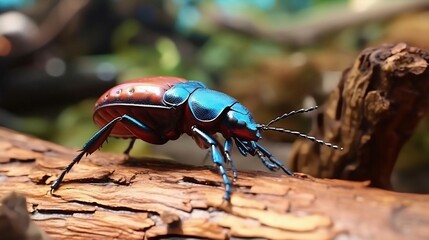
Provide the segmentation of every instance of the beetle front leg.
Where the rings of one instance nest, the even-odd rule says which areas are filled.
[[[256,147],[258,149],[273,163],[277,166],[281,168],[285,173],[291,176],[293,175],[293,172],[287,168],[284,164],[275,158],[274,157],[270,152],[261,145],[259,143],[252,141],[252,142]]]
[[[157,134],[151,129],[142,123],[127,115],[123,115],[112,120],[108,123],[92,136],[88,142],[84,146],[79,154],[73,160],[62,172],[57,179],[51,186],[51,193],[59,187],[65,175],[72,169],[74,165],[78,163],[85,154],[88,155],[99,149],[106,139],[107,139],[114,127],[118,122],[122,122],[126,123],[126,127],[137,137],[147,140],[152,143],[163,143],[167,140],[159,138]]]
[[[223,155],[219,149],[218,142],[216,141],[211,137],[207,134],[202,131],[195,126],[193,126],[192,129],[193,136],[198,138],[200,140],[205,142],[208,147],[210,147],[210,149],[212,153],[212,160],[216,165],[218,167],[220,172],[222,176],[225,187],[225,193],[224,198],[226,201],[230,201],[232,184],[228,176],[225,168],[223,164]]]
[[[237,138],[235,138],[236,144],[237,142],[237,148],[238,146],[240,151],[245,157],[247,153],[251,154],[253,156],[257,155],[258,157],[267,168],[271,171],[276,171],[279,167],[272,163],[270,158],[269,157],[269,156],[273,156],[271,154],[268,156],[263,153],[269,153],[268,151],[264,152],[260,150],[254,141],[243,141]]]

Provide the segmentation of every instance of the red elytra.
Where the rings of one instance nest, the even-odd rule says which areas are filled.
[[[117,117],[125,115],[129,115],[151,128],[155,130],[157,134],[152,136],[144,136],[144,140],[150,143],[159,144],[166,143],[166,139],[175,140],[182,134],[177,131],[177,127],[172,123],[180,117],[164,105],[162,101],[165,92],[173,86],[186,80],[182,78],[167,76],[160,76],[158,77],[147,77],[120,84],[110,89],[102,95],[97,101],[95,105],[93,117],[94,122],[100,127],[104,126],[112,120]],[[128,138],[136,138],[135,132],[131,133],[129,129],[131,126],[125,127],[124,123],[119,122],[112,130],[109,136]],[[161,139],[160,136],[167,137]]]

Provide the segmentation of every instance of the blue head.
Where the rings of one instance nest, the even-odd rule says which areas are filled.
[[[237,137],[244,140],[251,140],[256,141],[260,139],[261,135],[258,127],[259,125],[254,121],[253,117],[249,111],[240,103],[236,102],[229,109],[226,113],[225,122],[226,127],[229,134],[234,137]]]

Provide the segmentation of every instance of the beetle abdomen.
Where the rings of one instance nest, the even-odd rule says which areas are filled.
[[[176,125],[171,123],[179,117],[173,111],[169,111],[170,107],[165,106],[162,100],[165,92],[173,86],[186,80],[181,78],[173,77],[147,77],[118,85],[105,92],[96,102],[93,117],[94,122],[100,127],[102,127],[113,119],[124,115],[125,114],[132,116],[162,134],[169,134]],[[118,123],[113,129],[111,135],[118,137],[134,137],[122,123]]]
[[[129,103],[149,105],[154,105],[163,106],[162,98],[163,98],[165,92],[173,86],[177,84],[182,82],[186,82],[186,80],[181,78],[173,77],[147,77],[120,84],[114,87],[105,92],[97,101],[95,105],[95,111],[100,107],[110,104],[117,103],[121,104],[125,103]]]

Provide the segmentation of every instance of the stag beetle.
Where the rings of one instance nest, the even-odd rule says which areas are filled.
[[[191,135],[199,147],[210,150],[213,163],[217,166],[222,176],[225,187],[224,199],[229,202],[232,190],[232,184],[225,167],[225,163],[231,167],[234,181],[237,177],[237,172],[230,155],[234,141],[241,155],[256,155],[269,170],[281,169],[288,175],[294,174],[279,161],[266,149],[257,142],[261,137],[261,131],[270,130],[293,134],[339,150],[337,146],[298,132],[280,128],[272,127],[270,125],[293,114],[311,111],[318,107],[314,107],[290,112],[276,118],[266,124],[257,124],[248,110],[234,98],[221,92],[209,89],[199,81],[189,81],[176,77],[161,76],[159,77],[146,77],[118,85],[109,90],[100,97],[95,105],[93,120],[100,128],[83,147],[80,152],[62,172],[51,187],[51,193],[58,188],[64,177],[83,156],[91,154],[99,148],[109,136],[125,138],[131,138],[130,144],[124,153],[128,154],[137,138],[152,144],[163,144],[170,140],[176,140],[184,133]],[[221,133],[226,140],[223,146],[212,136],[217,133]]]

